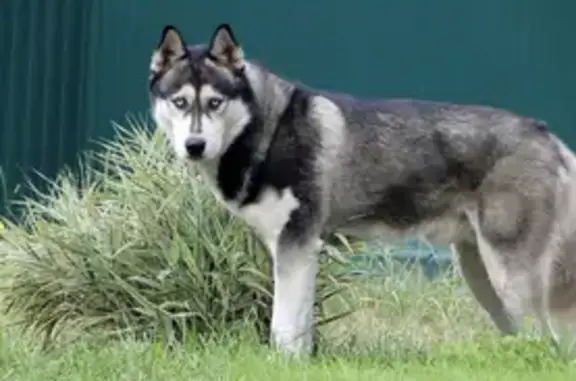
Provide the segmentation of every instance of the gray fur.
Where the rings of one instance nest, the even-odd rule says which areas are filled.
[[[256,63],[246,60],[228,25],[218,27],[209,45],[188,47],[186,56],[176,61],[163,56],[165,42],[161,42],[152,59],[150,96],[157,123],[164,129],[182,158],[187,160],[183,143],[190,134],[207,141],[218,140],[212,155],[193,160],[205,173],[216,194],[229,209],[249,224],[268,247],[275,263],[275,295],[271,338],[278,347],[291,353],[308,353],[312,347],[312,309],[318,248],[322,238],[337,231],[362,238],[390,240],[410,236],[424,237],[433,242],[453,245],[469,287],[503,333],[515,333],[522,316],[537,315],[548,328],[556,318],[570,324],[576,322],[576,260],[574,255],[576,198],[576,157],[541,121],[488,106],[454,104],[408,99],[368,100],[320,91],[285,80]],[[191,98],[189,126],[177,133],[174,120],[182,117],[169,106],[170,98],[186,85],[198,100],[209,90],[226,100],[227,108],[212,114]],[[169,46],[174,46],[175,29],[169,29]],[[211,127],[212,120],[220,120],[218,127]]]

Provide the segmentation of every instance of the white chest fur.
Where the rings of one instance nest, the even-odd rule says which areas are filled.
[[[292,212],[300,205],[290,188],[286,188],[279,192],[270,188],[265,190],[257,202],[249,205],[240,207],[234,203],[224,202],[224,203],[232,213],[247,223],[256,233],[271,252],[273,256],[281,233],[286,224],[289,220]]]
[[[233,208],[233,212],[251,226],[265,243],[272,249],[276,246],[278,240],[283,229],[290,218],[291,213],[300,205],[290,188],[285,188],[280,193],[272,189],[265,190],[257,203],[252,204],[239,208]]]

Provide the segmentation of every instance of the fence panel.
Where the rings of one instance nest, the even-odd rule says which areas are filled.
[[[16,196],[20,184],[26,179],[37,179],[36,171],[52,177],[64,164],[75,164],[78,152],[84,147],[90,128],[90,83],[89,79],[91,42],[94,38],[93,27],[96,20],[96,0],[58,0],[48,1],[26,0],[3,0],[0,5],[0,22],[2,30],[0,41],[0,120],[2,124],[0,131],[0,162],[5,182],[0,194],[3,199]]]

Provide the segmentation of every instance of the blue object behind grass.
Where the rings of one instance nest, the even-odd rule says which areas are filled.
[[[449,248],[444,248],[434,247],[428,244],[418,240],[407,240],[400,245],[394,246],[390,246],[376,241],[367,243],[365,250],[350,257],[351,269],[352,274],[357,275],[385,275],[391,271],[391,267],[399,265],[406,266],[420,265],[424,274],[428,279],[433,280],[443,276],[453,269],[452,259]]]

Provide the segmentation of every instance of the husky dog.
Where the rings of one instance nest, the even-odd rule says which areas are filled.
[[[534,316],[551,328],[553,318],[568,324],[576,321],[576,158],[572,151],[547,129],[547,123],[493,107],[404,99],[369,100],[312,89],[287,80],[256,63],[246,59],[229,25],[219,25],[208,44],[187,46],[177,28],[167,25],[151,58],[149,89],[153,119],[165,133],[177,157],[198,166],[222,203],[252,228],[268,249],[273,260],[274,293],[271,341],[277,348],[292,354],[309,354],[313,344],[313,309],[317,271],[317,254],[326,235],[337,232],[362,239],[394,239],[409,236],[426,238],[431,242],[451,245],[470,290],[503,334],[517,333],[521,317]]]

